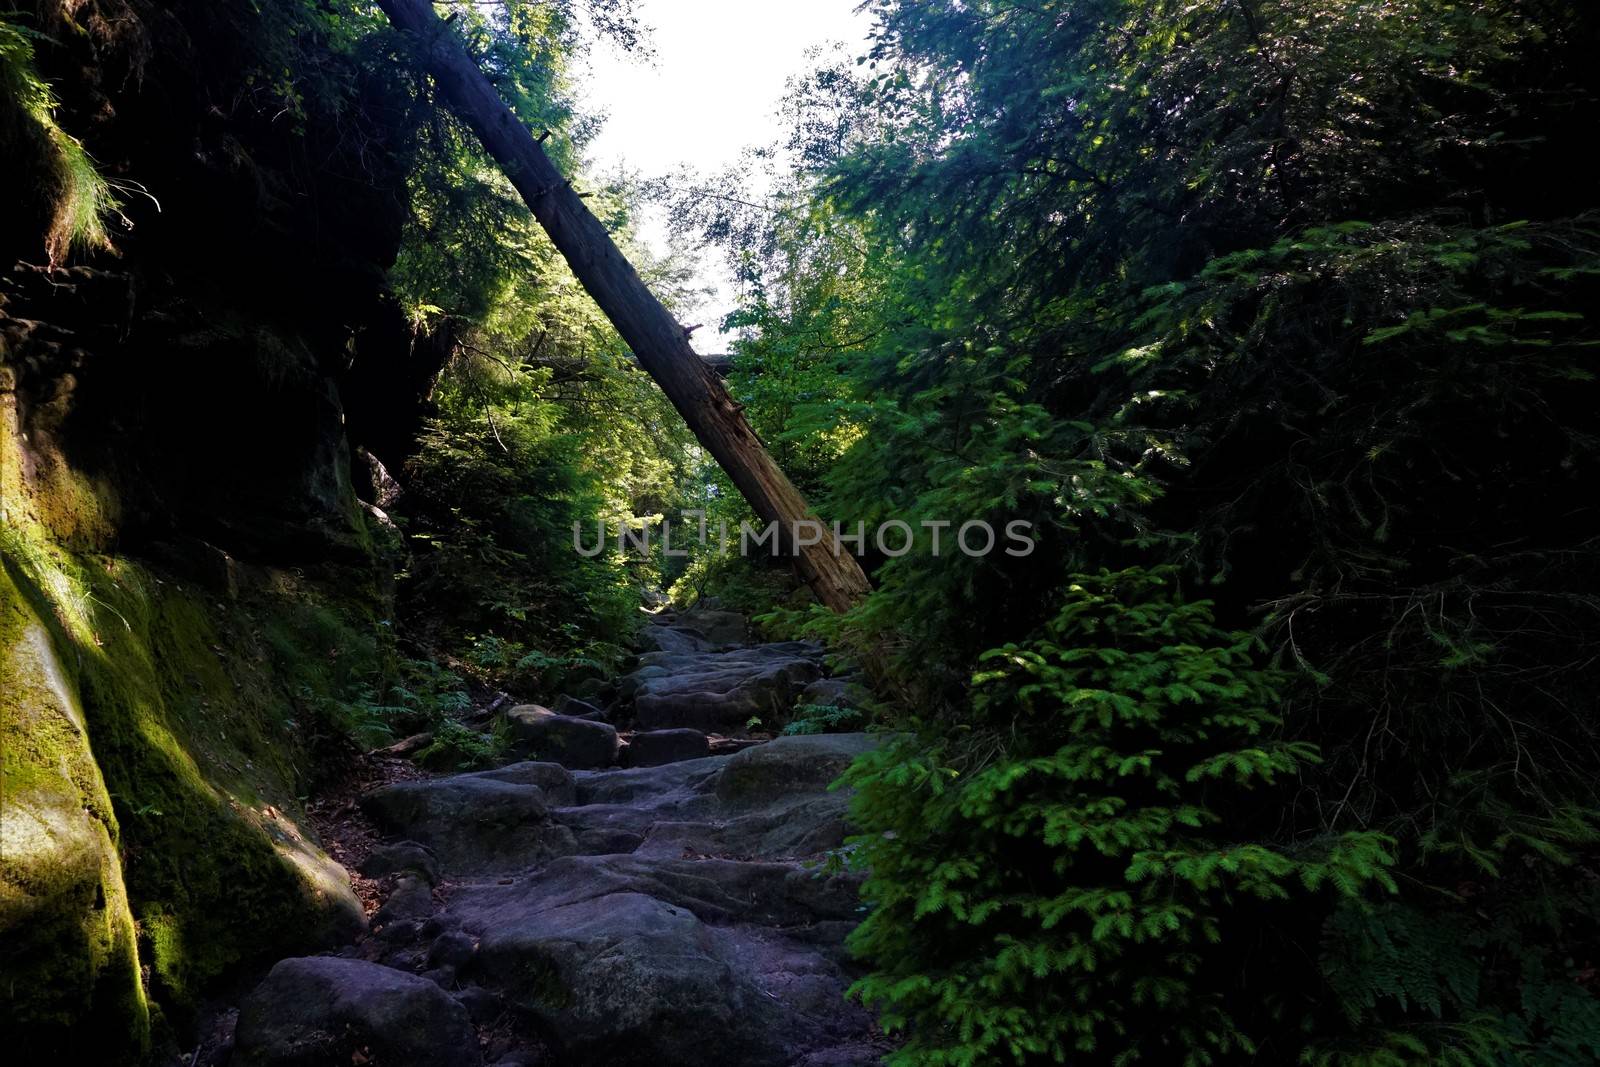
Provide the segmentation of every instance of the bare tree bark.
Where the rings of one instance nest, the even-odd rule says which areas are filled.
[[[377,0],[394,26],[417,37],[428,71],[457,115],[471,128],[519,192],[575,274],[633,352],[640,365],[655,379],[701,443],[724,469],[760,518],[780,525],[780,543],[795,556],[797,568],[822,603],[836,611],[847,610],[871,589],[868,580],[851,554],[842,551],[829,530],[814,545],[794,536],[798,524],[816,521],[802,496],[779,468],[719,378],[693,350],[684,329],[651,292],[611,238],[466,51],[455,33],[436,15],[431,0]]]

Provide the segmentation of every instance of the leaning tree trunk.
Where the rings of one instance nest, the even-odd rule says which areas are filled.
[[[803,497],[779,468],[724,386],[692,349],[685,330],[650,291],[598,219],[594,217],[433,8],[431,0],[377,0],[395,27],[417,36],[428,70],[454,110],[472,129],[509,178],[578,278],[646,370],[658,383],[699,440],[723,468],[761,519],[780,524],[780,543],[794,553],[799,571],[821,601],[835,611],[845,611],[871,588],[853,556],[840,550],[830,533],[809,546],[792,536],[798,523],[814,521]]]

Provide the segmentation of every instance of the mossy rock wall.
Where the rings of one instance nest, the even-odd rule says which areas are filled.
[[[48,83],[58,104],[49,113],[105,174],[123,178],[115,249],[51,260],[47,236],[69,198],[40,178],[51,162],[39,122],[0,105],[0,182],[8,209],[0,223],[0,779],[0,1057],[20,1062],[123,1063],[189,1045],[189,1016],[207,995],[260,963],[348,936],[362,920],[343,873],[326,858],[303,818],[299,800],[350,746],[344,709],[391,655],[385,622],[395,566],[373,558],[395,539],[376,536],[350,486],[346,407],[366,409],[355,421],[402,449],[431,372],[410,357],[412,337],[383,282],[404,224],[410,119],[357,103],[406,95],[383,66],[368,75],[292,5],[206,0],[158,4],[91,0],[22,6],[4,19],[29,31],[31,83]],[[292,67],[321,72],[291,122],[263,82]],[[394,403],[394,381],[417,394]]]
[[[86,474],[64,442],[74,404],[71,376],[33,374],[52,385],[42,396],[17,385],[14,355],[0,335],[0,843],[0,1047],[27,1053],[26,1062],[62,1055],[102,1062],[135,1062],[154,1045],[184,1045],[191,1012],[222,981],[273,958],[349,940],[365,923],[344,872],[326,856],[301,814],[299,798],[340,733],[329,709],[385,657],[377,566],[369,559],[295,568],[241,562],[216,546],[176,531],[132,557],[118,543],[119,502],[108,478]],[[358,525],[344,543],[359,545],[369,533]]]

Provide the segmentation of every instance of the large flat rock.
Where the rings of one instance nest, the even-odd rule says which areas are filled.
[[[577,804],[555,810],[552,818],[573,830],[580,853],[630,852],[661,857],[757,859],[813,859],[844,844],[849,793],[829,788],[853,759],[876,743],[873,734],[844,734],[779,738],[729,756],[682,761],[649,768],[575,775]]]
[[[633,767],[646,767],[706,757],[711,751],[708,737],[700,731],[686,728],[636,732],[630,739],[623,763]]]
[[[494,914],[479,943],[478,966],[485,975],[502,986],[507,1003],[536,1017],[572,1061],[623,1065],[704,1063],[713,1034],[717,1058],[736,1063],[781,1063],[782,1013],[727,955],[714,931],[686,910],[644,894],[621,892],[547,907]]]
[[[788,642],[721,651],[658,652],[641,655],[638,668],[619,681],[619,694],[631,703],[638,728],[652,730],[680,727],[731,734],[745,731],[753,718],[772,725],[786,717],[802,690],[823,675],[820,647],[804,642]]]
[[[576,798],[576,785],[573,773],[560,764],[547,762],[523,761],[488,770],[472,772],[459,776],[469,779],[484,779],[539,787],[548,803],[555,805],[574,803]]]
[[[707,1033],[715,1033],[716,1059],[743,1064],[785,1064],[861,1038],[872,1030],[867,1016],[842,996],[851,978],[842,960],[841,939],[856,918],[857,898],[851,878],[823,875],[789,864],[672,861],[612,856],[566,858],[511,886],[478,886],[462,891],[441,919],[442,926],[460,928],[477,940],[478,952],[463,976],[497,989],[508,1006],[534,1016],[572,1061],[626,1064],[699,1064],[707,1061]]]
[[[640,632],[640,645],[647,651],[674,652],[701,652],[721,650],[746,645],[749,635],[748,621],[739,613],[709,609],[698,609],[685,612],[662,612]]]
[[[749,806],[778,802],[797,793],[819,793],[827,791],[857,757],[868,751],[878,743],[878,736],[865,733],[781,736],[768,743],[746,749],[731,757],[719,776],[716,788],[717,795],[727,803]]]

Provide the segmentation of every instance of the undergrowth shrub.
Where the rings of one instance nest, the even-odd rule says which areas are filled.
[[[399,657],[391,669],[354,680],[331,695],[303,685],[300,691],[301,700],[310,704],[364,748],[380,747],[413,733],[444,730],[460,725],[456,717],[473,707],[462,677],[431,660]]]
[[[1600,836],[1596,812],[1569,804],[1544,817],[1482,799],[1481,775],[1465,775],[1455,785],[1457,813],[1422,836],[1421,852],[1400,896],[1377,904],[1346,902],[1328,916],[1321,931],[1317,963],[1330,991],[1329,1001],[1347,1031],[1312,1042],[1299,1059],[1316,1067],[1398,1067],[1419,1062],[1477,1067],[1590,1064],[1600,1060],[1600,999],[1594,994],[1598,975],[1588,948],[1600,934],[1600,887],[1587,862]]]
[[[849,942],[873,969],[853,990],[909,1039],[890,1064],[1228,1063],[1256,1053],[1250,1022],[1248,945],[1267,912],[1287,906],[1315,911],[1394,887],[1390,838],[1375,832],[1351,832],[1288,843],[1275,843],[1246,817],[1272,789],[1318,758],[1313,745],[1275,739],[1276,674],[1259,665],[1255,638],[1215,626],[1208,602],[1183,600],[1172,568],[1136,569],[1074,576],[1054,617],[1033,638],[987,652],[967,724],[905,735],[861,759],[845,777],[855,788],[856,859],[870,872],[863,892],[871,911]],[[1279,975],[1254,976],[1270,992]]]
[[[796,706],[789,722],[781,732],[788,736],[859,731],[868,725],[869,715],[861,708],[804,703]]]
[[[467,770],[490,765],[505,752],[509,745],[510,738],[504,720],[499,720],[488,734],[474,730],[455,719],[445,719],[434,729],[432,742],[417,752],[415,760],[422,765],[450,770]]]
[[[608,671],[622,660],[621,644],[637,624],[637,590],[625,569],[609,560],[585,560],[571,550],[571,527],[593,503],[593,485],[570,461],[571,440],[540,440],[534,431],[512,422],[498,430],[512,450],[502,452],[492,436],[455,426],[430,430],[409,469],[410,495],[403,518],[416,549],[404,593],[409,630],[430,647],[458,652],[464,666],[492,682],[542,693],[553,691],[577,673]]]

